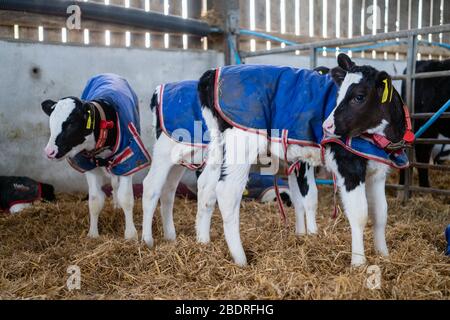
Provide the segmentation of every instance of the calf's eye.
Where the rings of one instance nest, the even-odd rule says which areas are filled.
[[[353,98],[354,102],[359,103],[361,103],[365,100],[365,96],[363,95],[358,95]]]

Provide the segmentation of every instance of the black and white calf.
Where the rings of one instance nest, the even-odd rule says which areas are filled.
[[[415,102],[415,113],[434,113],[450,99],[450,77],[439,77],[430,79],[417,79],[415,82],[414,96]],[[417,162],[422,163],[428,163],[431,159],[439,159],[444,160],[449,157],[448,152],[446,156],[445,150],[450,147],[447,145],[434,146],[430,144],[415,144],[415,154]],[[441,118],[436,121],[428,130],[424,132],[422,138],[450,138],[450,119],[445,119]],[[418,61],[416,64],[416,73],[430,72],[450,70],[450,59],[442,61],[435,60],[425,61]],[[430,187],[428,169],[424,168],[418,168],[419,180],[420,187]],[[415,130],[417,130],[429,119],[414,119]],[[406,96],[406,80],[402,82],[402,94],[405,99]],[[400,180],[400,184],[404,184],[404,173],[402,170]],[[441,151],[444,153],[438,156]]]
[[[431,152],[431,160],[432,158],[434,164],[443,164],[448,161],[450,161],[450,145],[434,145],[434,146]],[[439,134],[437,139],[445,139],[445,136]]]
[[[382,255],[388,255],[385,234],[387,215],[387,205],[385,193],[385,180],[389,168],[387,164],[354,154],[338,143],[328,143],[321,148],[304,142],[291,143],[289,138],[276,138],[263,133],[273,128],[280,109],[299,107],[275,105],[261,112],[265,99],[271,103],[277,99],[276,90],[285,91],[281,86],[293,86],[288,82],[267,83],[264,88],[258,87],[248,90],[234,79],[241,79],[254,85],[263,76],[256,67],[256,78],[233,70],[228,73],[231,80],[227,91],[226,79],[221,79],[221,69],[206,72],[199,82],[199,94],[203,109],[203,116],[211,133],[206,166],[199,180],[199,189],[202,193],[198,202],[197,231],[199,241],[209,242],[209,220],[216,197],[222,215],[225,237],[232,256],[237,265],[246,265],[247,261],[240,237],[239,224],[239,210],[242,194],[248,177],[251,164],[255,162],[259,154],[266,154],[268,150],[275,157],[293,163],[300,161],[308,164],[298,179],[294,173],[289,175],[289,184],[296,212],[296,230],[298,234],[317,232],[315,217],[317,209],[317,190],[314,179],[313,167],[322,164],[321,150],[326,165],[336,177],[336,181],[352,232],[352,250],[351,265],[358,266],[364,264],[366,260],[364,251],[363,234],[369,214],[373,220],[375,249]],[[341,54],[338,58],[339,66],[331,70],[331,76],[338,88],[335,98],[334,109],[328,117],[320,122],[328,136],[353,137],[364,135],[374,140],[387,142],[383,147],[395,149],[404,145],[408,119],[401,98],[392,86],[391,79],[387,73],[368,66],[356,66],[347,55]],[[230,118],[237,112],[246,123],[267,123],[266,127],[251,129]],[[315,99],[316,95],[324,94],[320,86],[302,93],[307,97],[303,100],[306,105]],[[299,121],[294,126],[309,128],[310,124]],[[246,158],[246,163],[235,162],[236,156]],[[219,102],[228,104],[231,111],[219,106]],[[249,99],[247,112],[241,99]],[[259,115],[268,119],[258,119]],[[295,86],[303,84],[297,82]]]
[[[42,103],[42,109],[49,117],[50,137],[45,150],[46,157],[51,160],[61,160],[67,158],[68,162],[77,170],[85,174],[89,188],[89,208],[90,220],[89,237],[98,237],[98,217],[104,205],[105,195],[102,190],[104,176],[110,177],[113,190],[113,200],[115,209],[119,206],[123,209],[125,216],[125,239],[137,239],[137,233],[133,219],[133,210],[134,202],[132,184],[132,174],[149,165],[150,158],[139,137],[139,118],[137,97],[124,78],[110,74],[105,74],[92,78],[83,92],[82,99],[71,97],[64,98],[58,101],[47,100]]]
[[[12,214],[18,213],[24,209],[32,206],[33,203],[41,200],[49,202],[55,200],[54,188],[51,184],[42,183],[28,177],[18,176],[0,176],[0,211],[7,211]]]
[[[201,106],[198,96],[198,81],[183,81],[162,85],[156,88],[151,104],[154,122],[154,130],[157,140],[153,147],[152,164],[149,173],[143,183],[143,231],[142,238],[149,247],[153,246],[154,241],[152,231],[153,217],[159,200],[161,203],[161,214],[165,240],[175,240],[176,232],[173,220],[173,205],[177,188],[187,169],[197,170],[203,166],[205,157],[205,151],[209,140],[201,110]],[[196,174],[192,173],[194,178],[192,183],[197,194],[198,204],[196,224],[197,240],[202,243],[210,242],[210,223],[216,200],[215,192],[208,192],[214,190],[215,180],[211,178],[211,173],[207,169],[197,179]],[[249,196],[257,197],[262,201],[270,201],[273,188],[273,177],[262,177],[256,174],[249,182]],[[294,197],[287,189],[284,182],[278,179],[278,184],[281,192],[280,197],[288,204],[295,201]],[[315,224],[311,224],[307,229],[311,232],[316,232]],[[306,173],[302,170],[301,177],[303,178]],[[198,126],[192,125],[197,122]],[[306,232],[303,227],[302,232]]]

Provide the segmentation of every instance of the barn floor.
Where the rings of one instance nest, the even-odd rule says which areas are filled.
[[[450,199],[430,196],[415,197],[404,207],[392,194],[389,198],[389,216],[387,239],[391,254],[388,259],[379,257],[374,253],[371,228],[367,228],[365,238],[368,265],[378,265],[381,270],[381,289],[367,289],[366,282],[370,275],[365,268],[350,269],[350,235],[348,223],[341,214],[336,220],[331,219],[333,201],[330,188],[321,188],[318,220],[320,231],[318,235],[299,237],[294,235],[293,222],[293,209],[289,209],[290,226],[287,230],[281,225],[276,206],[247,202],[242,205],[241,218],[241,234],[249,261],[249,267],[240,268],[233,265],[224,240],[220,216],[216,210],[212,223],[212,241],[210,245],[196,244],[194,227],[196,203],[178,198],[175,208],[175,222],[178,235],[175,244],[162,241],[161,221],[157,215],[154,230],[156,246],[152,251],[141,244],[123,241],[124,220],[121,211],[114,211],[109,201],[100,218],[100,239],[93,240],[86,237],[88,226],[87,202],[82,200],[86,195],[59,195],[60,201],[54,204],[40,204],[17,216],[1,216],[0,221],[0,299],[28,298],[37,299],[296,299],[450,299],[450,258],[444,256],[445,245],[444,230],[450,219]],[[68,265],[78,265],[81,270],[81,290],[69,291],[66,287]],[[141,231],[141,203],[136,201],[135,221]],[[437,175],[434,182],[442,187],[450,185],[450,179]]]

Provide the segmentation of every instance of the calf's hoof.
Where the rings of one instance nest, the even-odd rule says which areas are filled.
[[[125,235],[124,236],[126,240],[136,240],[137,242],[138,238],[138,234],[135,228],[134,228],[130,230],[126,230],[125,233]]]
[[[247,259],[245,255],[241,257],[234,257],[234,259],[233,259],[235,264],[240,267],[245,267],[247,264]]]
[[[351,266],[356,268],[364,266],[366,264],[366,260],[365,256],[359,255],[352,255]]]
[[[208,235],[197,235],[197,242],[203,244],[208,244],[210,241],[210,236]]]
[[[152,237],[150,236],[146,236],[144,235],[142,239],[145,244],[148,248],[152,248],[154,244],[154,241]]]
[[[89,231],[88,235],[86,235],[90,238],[93,238],[94,239],[99,237],[99,235],[98,231]]]
[[[388,247],[383,247],[385,248],[377,248],[376,251],[379,255],[383,257],[387,257],[389,256],[389,252],[387,248]]]
[[[176,233],[174,232],[170,232],[164,235],[164,239],[167,241],[174,242],[176,239]]]

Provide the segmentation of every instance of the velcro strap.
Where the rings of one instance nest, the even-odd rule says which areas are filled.
[[[390,145],[391,143],[391,141],[389,140],[384,136],[376,134],[373,134],[372,137],[373,141],[381,148],[384,149]]]
[[[113,121],[101,120],[100,123],[100,129],[113,129],[114,127],[114,123]]]

